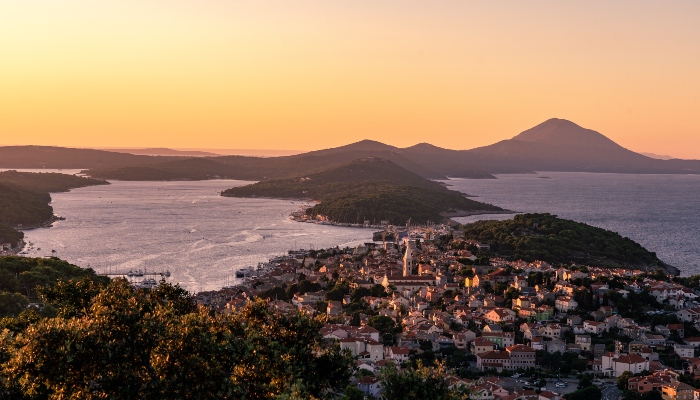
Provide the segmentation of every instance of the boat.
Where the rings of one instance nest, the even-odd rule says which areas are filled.
[[[134,285],[135,287],[145,289],[152,289],[158,286],[158,282],[155,279],[151,278],[147,278],[142,281],[135,284]]]
[[[236,277],[239,278],[244,278],[253,276],[255,269],[251,266],[249,266],[236,271]]]

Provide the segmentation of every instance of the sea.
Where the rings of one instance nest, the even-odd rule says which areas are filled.
[[[93,268],[99,273],[121,274],[130,271],[161,272],[170,271],[169,281],[192,291],[213,290],[236,283],[235,270],[265,262],[290,250],[354,246],[371,240],[373,230],[293,222],[287,216],[309,203],[288,200],[227,198],[219,195],[222,190],[252,183],[247,181],[212,180],[175,182],[135,182],[115,181],[110,185],[74,189],[69,192],[52,194],[52,205],[56,214],[65,218],[49,227],[25,231],[28,256],[46,256],[53,254],[76,265]],[[475,199],[518,212],[545,212],[615,231],[636,241],[657,254],[664,261],[679,268],[683,275],[700,274],[700,175],[639,175],[547,172],[536,174],[500,175],[494,180],[451,179],[445,183]],[[463,223],[484,219],[511,219],[512,213],[454,218]],[[78,171],[57,171],[70,174]]]

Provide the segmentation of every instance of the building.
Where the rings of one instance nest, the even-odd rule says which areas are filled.
[[[509,347],[504,351],[491,351],[483,353],[477,355],[477,368],[484,370],[493,368],[500,372],[504,369],[514,370],[532,368],[536,368],[536,352],[532,347],[521,345],[514,345]]]
[[[649,370],[649,360],[635,354],[605,353],[601,358],[601,371],[604,375],[619,377],[624,372],[630,372],[633,374],[641,373],[642,371]]]
[[[583,351],[590,351],[591,349],[591,336],[589,335],[582,334],[579,334],[575,335],[575,344],[578,344]]]
[[[363,378],[358,382],[358,389],[365,394],[373,397],[378,398],[381,392],[381,386],[379,378],[371,376],[367,376]]]
[[[662,396],[664,400],[694,400],[694,388],[689,385],[679,381],[674,381],[674,382],[662,385]]]
[[[489,352],[494,350],[495,344],[489,340],[484,338],[477,338],[472,341],[472,354],[478,355],[479,354]]]

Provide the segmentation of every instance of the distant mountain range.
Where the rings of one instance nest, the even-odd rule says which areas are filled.
[[[0,147],[0,168],[85,168],[90,176],[107,179],[136,180],[196,180],[222,178],[248,180],[263,180],[288,178],[319,172],[333,166],[339,166],[360,158],[374,157],[388,160],[427,179],[466,178],[493,179],[495,174],[516,173],[533,173],[537,171],[557,171],[674,174],[700,174],[700,160],[662,159],[654,158],[625,149],[598,132],[583,128],[568,120],[550,119],[509,139],[488,146],[467,150],[450,150],[424,143],[406,148],[400,148],[369,140],[359,142],[336,148],[321,150],[295,155],[269,158],[238,156],[199,157],[138,155],[96,150],[33,146]]]

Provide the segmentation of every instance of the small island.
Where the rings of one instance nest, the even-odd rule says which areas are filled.
[[[413,223],[442,222],[454,216],[490,213],[505,213],[510,212],[499,207],[466,198],[463,194],[449,189],[443,184],[426,179],[385,159],[370,157],[356,160],[344,165],[327,169],[320,172],[294,178],[263,181],[254,184],[222,191],[222,195],[229,197],[255,197],[309,199],[319,203],[309,208],[296,217],[300,219],[349,224],[368,224],[376,225],[382,221],[386,224],[404,224],[410,219]]]

